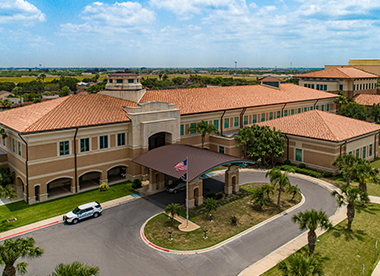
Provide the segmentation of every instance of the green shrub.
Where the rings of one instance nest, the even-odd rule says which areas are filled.
[[[307,166],[303,163],[301,163],[297,166],[301,169],[305,169],[306,167]]]
[[[222,193],[218,193],[216,196],[216,200],[218,200],[222,198],[223,198],[223,194]]]
[[[232,226],[237,226],[238,220],[238,218],[234,215],[233,214],[230,218],[230,222]]]
[[[136,178],[137,179],[134,179],[132,183],[132,187],[133,189],[137,189],[142,187],[142,183],[141,180]]]
[[[333,173],[329,172],[324,172],[323,175],[325,177],[332,177],[333,175]]]
[[[281,165],[283,166],[279,166],[280,170],[288,170],[289,168],[293,168],[297,174],[298,173],[308,175],[316,178],[320,178],[322,175],[322,173],[311,169],[301,168],[299,168],[293,165]]]
[[[99,186],[99,190],[102,191],[107,191],[109,189],[109,185],[106,183],[104,182]]]
[[[291,165],[291,163],[289,159],[288,159],[284,161],[284,165]]]
[[[216,199],[216,197],[217,197],[215,193],[209,193],[207,196],[207,198],[211,198]]]

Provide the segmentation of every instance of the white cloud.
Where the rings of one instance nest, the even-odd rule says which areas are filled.
[[[0,18],[0,23],[4,24],[11,23],[23,23],[23,24],[36,22],[37,21],[41,22],[46,20],[45,14],[40,11],[37,7],[30,3],[26,1],[22,0],[0,0],[0,11],[1,9]]]
[[[254,9],[258,7],[256,3],[254,2],[253,2],[248,6]]]
[[[232,5],[233,5],[237,2],[246,2],[239,0],[150,0],[151,5],[158,8],[163,8],[173,12],[178,15],[185,16],[188,18],[190,18],[192,14],[199,14],[203,12],[208,9],[228,9]]]
[[[91,33],[103,34],[106,36],[114,36],[115,34],[136,33],[143,33],[150,32],[150,26],[155,20],[156,16],[154,12],[142,7],[140,3],[134,2],[124,2],[112,4],[107,4],[100,2],[95,2],[86,6],[81,15],[81,17],[85,22],[81,24],[67,23],[61,25],[61,34],[68,34],[68,33],[80,35],[86,35],[90,32]]]

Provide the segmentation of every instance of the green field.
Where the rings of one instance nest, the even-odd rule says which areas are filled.
[[[361,275],[363,263],[365,270],[364,276],[370,276],[376,264],[374,261],[374,252],[376,240],[380,241],[380,205],[374,204],[369,204],[366,208],[357,207],[355,217],[352,226],[352,231],[346,231],[347,220],[345,220],[318,238],[316,246],[315,254],[323,260],[323,264],[325,276],[352,276]],[[264,274],[266,276],[275,276],[282,275],[277,266]],[[307,245],[300,251],[307,252]],[[380,258],[378,252],[376,258]]]
[[[42,220],[66,213],[81,204],[93,201],[97,201],[100,203],[121,197],[135,193],[130,182],[125,182],[119,184],[111,185],[108,191],[100,192],[98,189],[77,194],[45,202],[32,205],[28,205],[25,201],[20,201],[6,205],[0,206],[0,232],[2,232]],[[11,218],[17,218],[17,221],[8,222],[6,221]]]

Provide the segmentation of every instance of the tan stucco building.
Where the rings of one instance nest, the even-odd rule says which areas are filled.
[[[299,79],[299,85],[310,88],[328,92],[337,93],[340,91],[344,92],[346,97],[352,97],[358,94],[376,94],[378,90],[376,86],[379,76],[353,67],[341,66],[336,66],[322,70],[293,76]]]
[[[0,113],[0,124],[6,131],[8,137],[0,141],[0,150],[4,152],[3,163],[16,173],[16,186],[19,193],[30,204],[43,201],[66,194],[75,193],[96,187],[103,182],[113,183],[127,179],[146,178],[149,173],[148,169],[130,161],[150,150],[163,145],[174,144],[186,144],[201,147],[201,138],[199,134],[189,131],[191,125],[204,120],[218,128],[222,135],[207,135],[205,145],[210,150],[242,157],[242,151],[236,145],[233,135],[244,126],[317,110],[335,113],[334,94],[291,84],[283,84],[276,80],[268,80],[260,85],[147,91],[142,86],[137,75],[123,72],[109,75],[106,89],[97,94],[87,94],[73,95],[6,111]]]

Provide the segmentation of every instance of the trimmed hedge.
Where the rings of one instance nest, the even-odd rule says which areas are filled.
[[[279,166],[280,170],[286,170],[290,168],[293,168],[297,174],[298,173],[308,175],[316,178],[320,178],[322,175],[322,173],[314,170],[303,168],[299,168],[295,166],[285,165],[281,165],[283,166]]]

